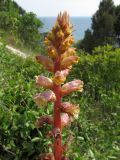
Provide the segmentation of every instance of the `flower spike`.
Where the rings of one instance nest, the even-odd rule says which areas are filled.
[[[52,124],[53,128],[51,132],[48,132],[47,137],[52,137],[54,140],[53,149],[53,153],[49,153],[41,154],[39,158],[39,160],[69,160],[64,154],[68,149],[70,139],[63,145],[62,142],[62,131],[64,127],[66,127],[70,126],[71,122],[73,122],[74,118],[78,118],[79,112],[80,112],[79,105],[72,104],[69,102],[62,102],[62,97],[69,94],[74,91],[78,91],[82,92],[83,90],[83,82],[80,80],[74,80],[65,84],[63,84],[66,80],[66,78],[68,75],[71,69],[74,64],[78,63],[79,58],[76,54],[76,52],[75,48],[71,47],[74,42],[74,38],[72,34],[73,30],[73,25],[70,24],[70,20],[69,16],[67,12],[63,12],[65,13],[60,13],[57,18],[57,20],[53,28],[52,29],[45,38],[46,51],[48,52],[48,57],[47,57],[43,55],[36,56],[36,58],[37,62],[43,65],[48,71],[52,72],[53,76],[52,75],[52,80],[44,76],[40,75],[36,77],[36,82],[35,86],[38,87],[43,87],[46,89],[50,89],[50,91],[44,91],[46,92],[36,94],[33,98],[37,105],[40,106],[48,103],[49,102],[54,102],[54,104],[53,117],[48,115],[41,116],[37,121],[36,124],[38,128],[42,127],[46,124]]]

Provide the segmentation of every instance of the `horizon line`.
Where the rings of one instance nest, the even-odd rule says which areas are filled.
[[[41,17],[52,18],[56,18],[58,16],[36,16],[40,18]],[[89,18],[93,16],[91,16],[70,16],[70,18],[73,17],[77,17],[80,18],[78,17]]]

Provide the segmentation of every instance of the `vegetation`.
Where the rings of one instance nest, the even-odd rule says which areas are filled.
[[[74,143],[72,143],[71,150],[66,154],[71,157],[71,160],[87,160],[91,159],[110,160],[114,159],[116,160],[120,159],[120,149],[119,142],[120,138],[119,133],[120,109],[120,73],[119,75],[120,67],[120,49],[114,49],[109,46],[94,49],[94,56],[89,55],[84,53],[79,53],[81,58],[79,63],[75,66],[71,74],[68,78],[67,81],[71,80],[75,77],[83,80],[85,85],[83,94],[79,93],[73,94],[69,97],[65,97],[64,100],[67,101],[72,100],[72,102],[80,104],[80,114],[79,119],[75,121],[70,128],[70,130],[75,132],[74,135]],[[49,129],[49,126],[45,126],[39,130],[36,129],[35,122],[38,117],[44,114],[51,114],[50,108],[52,107],[51,104],[48,104],[48,109],[38,109],[33,101],[32,96],[35,94],[36,90],[34,87],[34,76],[42,73],[46,76],[50,75],[46,71],[34,62],[31,58],[23,59],[14,55],[10,53],[2,46],[0,46],[0,69],[1,67],[0,76],[1,79],[0,84],[1,88],[0,89],[0,159],[3,160],[22,160],[20,159],[29,160],[34,160],[36,156],[42,153],[50,151],[50,147],[47,146],[52,142],[45,137],[46,133]],[[63,141],[66,140],[67,135],[70,131],[64,129],[63,136]],[[43,90],[37,89],[41,92]]]
[[[91,53],[91,52],[95,47],[99,46],[103,46],[109,44],[113,45],[120,44],[119,35],[120,37],[119,21],[120,23],[120,6],[115,6],[113,1],[111,0],[102,0],[100,3],[99,8],[93,16],[92,19],[92,25],[90,30],[85,31],[85,35],[82,41],[78,42],[77,47],[83,49],[88,52]]]
[[[116,48],[116,44],[120,45],[120,6],[115,6],[112,0],[102,0],[98,10],[94,15],[92,19],[92,28],[86,31],[84,39],[77,43],[78,50],[77,53],[80,57],[79,63],[74,65],[74,66],[66,80],[68,82],[75,78],[80,79],[84,82],[84,91],[82,92],[72,93],[68,98],[67,96],[63,97],[63,102],[70,101],[74,104],[80,104],[80,116],[71,125],[69,129],[63,128],[62,137],[63,144],[67,141],[71,141],[71,139],[67,139],[68,135],[72,135],[72,145],[68,143],[70,149],[65,153],[66,157],[70,157],[70,160],[120,160],[120,80],[120,48]],[[32,55],[25,59],[13,54],[7,50],[5,46],[0,44],[0,122],[0,160],[34,160],[43,153],[51,153],[53,140],[48,138],[49,134],[48,133],[52,126],[44,124],[39,130],[36,126],[36,119],[42,116],[53,114],[53,105],[50,103],[44,108],[39,109],[33,101],[33,96],[38,92],[43,92],[44,88],[35,88],[35,76],[42,74],[47,77],[52,76],[46,70],[36,63],[32,56]],[[42,38],[38,31],[39,27],[42,27],[42,24],[33,13],[26,13],[18,4],[11,0],[0,0],[0,40],[4,41],[14,46],[24,47],[33,51],[43,50],[44,46],[39,44]],[[54,49],[48,47],[48,53],[53,54],[50,49]],[[106,44],[114,44],[113,46]]]
[[[37,18],[35,14],[31,13],[27,13],[15,2],[11,0],[1,0],[0,3],[0,35],[6,42],[6,43],[10,44],[14,46],[18,46],[22,48],[24,48],[24,46],[29,49],[34,50],[38,50],[40,45],[40,41],[42,37],[39,32],[39,30],[42,26],[43,25],[41,21]]]

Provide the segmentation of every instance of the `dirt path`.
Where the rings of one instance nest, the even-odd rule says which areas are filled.
[[[11,52],[21,57],[26,58],[27,58],[27,54],[23,52],[22,52],[19,50],[12,47],[13,46],[6,45],[6,48],[11,51],[13,51]],[[0,42],[0,45],[4,44]]]

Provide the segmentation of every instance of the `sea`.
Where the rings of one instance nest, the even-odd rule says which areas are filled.
[[[86,31],[89,27],[90,30],[91,24],[91,17],[72,17],[70,18],[71,24],[75,25],[74,26],[74,30],[73,34],[75,38],[75,42],[76,41],[83,39],[84,37],[85,29]],[[50,31],[54,24],[55,24],[56,18],[57,17],[40,17],[40,19],[43,23],[44,24],[42,29],[40,29],[40,31],[41,33]]]

